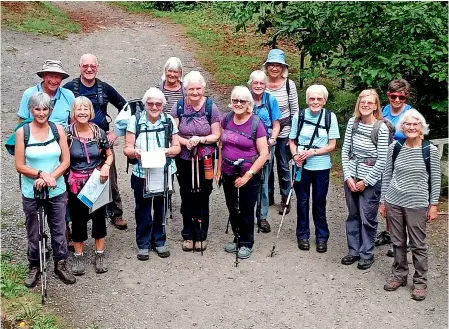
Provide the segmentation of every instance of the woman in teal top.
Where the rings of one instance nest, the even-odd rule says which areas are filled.
[[[40,274],[38,245],[39,241],[37,211],[37,201],[34,197],[34,189],[40,190],[48,188],[49,197],[46,203],[46,211],[48,224],[50,229],[54,263],[54,271],[64,283],[69,284],[75,283],[75,278],[67,264],[68,252],[65,235],[66,229],[65,217],[67,196],[63,175],[69,166],[69,152],[66,135],[63,127],[48,121],[52,111],[51,99],[46,93],[40,92],[31,96],[28,103],[29,110],[33,117],[32,122],[28,123],[16,131],[15,157],[16,169],[21,175],[21,187],[23,203],[23,208],[26,218],[26,223],[28,242],[28,249],[29,271],[24,284],[28,287],[34,287]]]

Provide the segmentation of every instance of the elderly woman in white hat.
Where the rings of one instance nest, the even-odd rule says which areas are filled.
[[[68,124],[68,120],[72,104],[75,98],[73,93],[70,90],[60,87],[62,80],[68,78],[69,74],[64,69],[61,61],[55,60],[45,60],[42,69],[36,73],[43,80],[36,85],[25,90],[20,103],[19,110],[17,113],[19,121],[32,119],[32,115],[28,108],[29,97],[38,92],[45,92],[51,99],[53,110],[49,119],[51,121],[62,125],[66,127]]]
[[[283,51],[279,49],[272,49],[269,53],[263,69],[267,76],[268,80],[266,91],[273,95],[276,99],[281,110],[280,129],[279,134],[276,140],[276,145],[275,154],[278,174],[278,178],[281,197],[281,202],[278,213],[282,215],[284,207],[287,207],[287,214],[290,210],[290,205],[286,205],[287,197],[291,188],[289,167],[288,163],[291,158],[290,150],[288,145],[289,141],[289,135],[293,116],[298,112],[298,97],[295,83],[288,78],[288,65],[285,60],[285,55]],[[269,184],[269,205],[274,204],[274,177],[272,171],[270,175]]]

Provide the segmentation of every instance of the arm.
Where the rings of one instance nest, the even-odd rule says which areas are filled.
[[[141,150],[135,148],[135,134],[129,131],[126,131],[125,140],[125,145],[123,151],[124,155],[131,159],[140,159]]]
[[[298,111],[299,110],[298,95],[295,83],[293,80],[288,79],[287,83],[291,84],[290,85],[290,94],[289,101],[290,99],[291,116],[293,117]]]
[[[344,140],[341,153],[342,169],[343,169],[344,181],[345,181],[353,176],[351,172],[350,173],[349,162],[349,158],[350,146],[352,138],[352,131],[354,122],[354,118],[349,119],[349,120],[346,128]]]
[[[23,128],[19,128],[16,133],[15,152],[15,166],[18,173],[31,178],[37,178],[38,174],[38,170],[30,167],[26,166],[25,161],[25,152],[24,137],[24,133]]]
[[[217,183],[219,182],[222,174],[221,172],[222,160],[222,143],[221,138],[218,143],[218,155],[217,166],[215,176]],[[220,130],[222,134],[222,129],[220,125]]]
[[[57,127],[59,135],[59,145],[61,149],[61,152],[60,165],[52,172],[49,174],[55,179],[56,179],[63,175],[69,167],[70,165],[70,153],[67,141],[67,136],[64,129],[62,125],[57,125]]]
[[[430,154],[430,196],[429,194],[430,201],[429,208],[427,213],[427,217],[428,221],[433,221],[437,217],[438,213],[438,203],[441,190],[441,169],[440,165],[439,154],[437,148],[431,145]]]
[[[218,122],[216,122],[211,125],[211,134],[200,138],[200,142],[203,144],[212,144],[216,143],[219,139],[221,135],[220,127],[220,123]]]
[[[253,164],[250,169],[251,170],[255,173],[256,173],[261,170],[265,163],[269,158],[268,144],[265,136],[262,137],[258,138],[257,137],[256,144],[257,150],[259,154],[259,156],[255,162]],[[246,184],[252,177],[248,170],[242,177],[238,177],[235,181],[235,187],[239,188]]]
[[[181,148],[179,140],[179,135],[177,134],[173,134],[172,137],[171,141],[171,145],[167,150],[166,155],[170,157],[174,157],[181,152]]]
[[[104,89],[106,93],[110,103],[115,107],[116,107],[119,113],[122,110],[126,103],[126,101],[113,87],[108,84],[104,82],[103,83]]]
[[[106,151],[106,159],[104,163],[101,168],[100,173],[100,181],[102,184],[105,183],[109,176],[110,170],[113,160],[113,154],[110,148],[107,148]]]
[[[272,132],[270,138],[271,139],[275,141],[276,141],[277,138],[279,134],[280,130],[280,125],[279,120],[274,120],[276,121],[272,121],[273,129],[272,127]]]
[[[382,177],[382,184],[380,202],[382,204],[384,204],[385,200],[385,196],[387,192],[392,178],[393,172],[392,162],[392,158],[394,146],[396,142],[394,142],[389,146],[387,155],[385,168]]]
[[[387,126],[384,123],[379,130],[377,150],[377,157],[375,165],[371,168],[368,174],[364,180],[369,185],[374,186],[378,181],[382,179],[382,174],[385,168],[388,151],[389,132]]]

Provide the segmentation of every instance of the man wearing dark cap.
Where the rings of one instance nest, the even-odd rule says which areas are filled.
[[[70,90],[60,87],[62,81],[70,76],[65,71],[60,60],[46,60],[43,65],[42,70],[38,71],[37,74],[43,81],[34,86],[27,89],[24,93],[20,103],[19,109],[17,113],[20,121],[31,118],[32,117],[28,109],[28,102],[30,97],[35,93],[43,91],[51,97],[53,108],[50,118],[51,122],[62,124],[65,128],[68,124],[68,119],[72,104],[74,100],[74,95]]]
[[[79,66],[80,70],[80,77],[66,83],[63,87],[72,91],[76,97],[80,96],[84,96],[90,99],[94,107],[95,113],[95,118],[91,121],[96,124],[107,133],[109,143],[111,147],[117,138],[113,129],[109,130],[109,125],[110,117],[107,112],[107,106],[110,103],[120,111],[127,102],[113,87],[97,78],[96,77],[99,65],[96,56],[89,54],[85,54],[81,57]],[[108,206],[108,212],[112,222],[117,229],[127,229],[127,223],[122,217],[123,213],[122,204],[117,182],[117,171],[114,159],[110,169],[110,181],[113,201]]]

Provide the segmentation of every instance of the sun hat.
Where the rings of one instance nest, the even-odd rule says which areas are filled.
[[[57,73],[61,74],[63,80],[69,77],[69,75],[64,69],[62,65],[62,62],[57,60],[45,60],[41,71],[36,72],[37,75],[42,78],[42,74],[48,72]]]
[[[267,64],[268,63],[279,63],[289,67],[289,66],[285,61],[285,55],[283,51],[279,49],[272,49],[268,54],[266,61],[264,64],[265,67]]]

